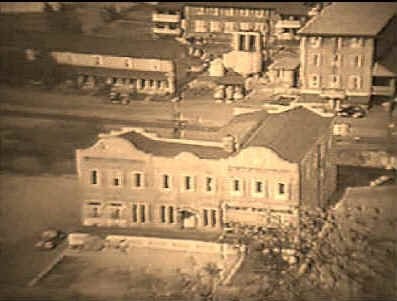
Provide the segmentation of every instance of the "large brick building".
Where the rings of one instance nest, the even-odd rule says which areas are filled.
[[[331,130],[334,118],[320,116],[305,108],[297,107],[281,113],[271,114],[261,111],[236,116],[230,123],[214,133],[206,133],[206,140],[195,140],[192,133],[186,132],[183,139],[162,138],[139,129],[127,129],[102,136],[91,148],[76,150],[78,174],[82,192],[83,208],[82,221],[84,225],[128,227],[158,227],[179,229],[188,228],[215,231],[222,229],[226,224],[236,222],[259,226],[271,227],[283,223],[296,223],[300,205],[325,207],[336,186],[336,170],[330,161],[329,151],[332,143]]]
[[[321,13],[308,22],[299,32],[301,36],[300,55],[300,74],[301,92],[305,101],[318,101],[321,97],[324,102],[329,101],[333,107],[338,107],[341,102],[346,101],[350,103],[367,105],[372,97],[376,96],[385,97],[391,97],[395,94],[396,80],[396,62],[394,56],[397,40],[397,20],[396,15],[397,7],[395,3],[341,3],[333,4],[323,9]]]

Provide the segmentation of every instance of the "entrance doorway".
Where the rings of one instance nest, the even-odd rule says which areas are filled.
[[[184,209],[180,211],[181,223],[182,230],[183,229],[193,229],[197,227],[197,214],[189,210]]]

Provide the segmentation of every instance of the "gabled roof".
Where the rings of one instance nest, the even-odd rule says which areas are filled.
[[[174,40],[127,40],[124,38],[108,38],[79,34],[61,33],[17,32],[2,32],[1,37],[1,45],[5,45],[26,48],[46,49],[46,50],[108,55],[123,56],[137,58],[142,58],[165,59],[172,60],[186,56],[186,48]]]
[[[393,45],[395,46],[383,57],[378,60],[374,65],[373,72],[373,76],[395,77],[397,76],[397,45]]]
[[[290,162],[299,163],[320,137],[326,134],[331,124],[333,118],[323,117],[305,108],[300,106],[281,113],[273,114],[269,114],[263,111],[259,111],[240,115],[235,117],[229,124],[219,130],[215,135],[220,139],[228,134],[235,136],[241,144],[240,150],[250,147],[262,147],[271,149],[284,159]],[[185,144],[183,143],[155,140],[136,132],[129,132],[119,136],[134,144],[137,148],[144,152],[152,154],[156,156],[171,157],[175,156],[183,152],[189,152],[194,154],[201,158],[208,159],[220,159],[235,155],[237,153],[229,153],[220,147],[200,145]]]
[[[336,2],[324,8],[319,15],[316,16],[308,22],[306,24],[299,32],[299,34],[308,35],[336,35],[359,36],[376,36],[396,13],[397,9],[397,3],[389,2]]]
[[[269,114],[253,135],[243,147],[266,147],[271,149],[277,153],[283,158],[291,162],[300,162],[308,151],[311,149],[318,139],[328,131],[333,118],[323,117],[303,107],[297,107],[285,112],[274,114]]]

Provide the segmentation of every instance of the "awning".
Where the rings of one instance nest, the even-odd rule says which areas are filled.
[[[386,67],[380,63],[378,62],[377,61],[374,65],[373,70],[373,76],[378,77],[397,77],[397,74],[394,72],[390,70]]]

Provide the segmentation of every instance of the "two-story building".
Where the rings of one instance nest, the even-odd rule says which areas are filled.
[[[395,93],[395,76],[392,57],[393,49],[397,42],[397,20],[396,15],[397,7],[396,3],[346,3],[342,2],[330,5],[323,9],[321,13],[309,21],[298,33],[302,36],[300,47],[300,75],[302,99],[309,102],[314,101],[330,102],[331,107],[337,108],[343,101],[355,104],[368,105],[370,100],[374,96],[392,97]]]
[[[239,223],[274,228],[279,222],[296,224],[300,206],[327,206],[327,201],[336,188],[336,170],[330,161],[329,152],[332,142],[331,130],[334,118],[321,116],[303,107],[296,107],[281,113],[271,114],[261,111],[236,116],[230,123],[211,135],[206,133],[206,140],[198,140],[186,133],[182,139],[165,138],[141,129],[127,128],[104,135],[90,148],[76,150],[77,168],[82,194],[82,223],[87,226],[122,227],[155,227],[179,229],[192,228],[200,230],[219,231],[228,223]]]
[[[187,71],[184,64],[175,64],[175,60],[183,60],[187,55],[187,49],[174,40],[137,40],[129,41],[119,38],[108,38],[75,34],[71,34],[20,32],[22,33],[9,33],[2,38],[2,47],[16,47],[26,50],[27,58],[31,61],[29,54],[34,53],[49,53],[57,65],[71,78],[77,81],[79,86],[89,85],[93,87],[97,85],[125,85],[131,93],[158,95],[175,94],[178,79],[184,79]]]

